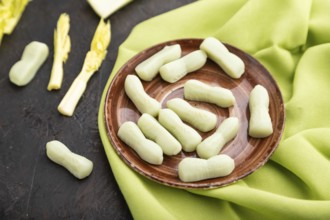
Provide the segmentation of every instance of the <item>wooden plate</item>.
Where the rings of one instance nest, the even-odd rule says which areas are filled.
[[[121,124],[127,121],[132,121],[136,122],[141,115],[134,105],[126,95],[124,91],[124,83],[125,79],[128,74],[136,74],[134,68],[144,60],[163,48],[166,45],[180,44],[181,46],[183,55],[198,49],[203,39],[182,39],[159,44],[143,51],[127,62],[118,72],[111,83],[106,96],[105,105],[105,120],[108,136],[112,146],[123,160],[134,170],[143,175],[157,182],[170,186],[182,188],[211,188],[223,186],[236,181],[250,174],[258,168],[265,164],[278,145],[281,137],[284,126],[285,114],[283,101],[281,93],[275,81],[266,69],[257,61],[252,57],[244,52],[230,45],[226,45],[231,52],[237,55],[244,61],[246,70],[240,79],[233,79],[226,75],[220,67],[210,60],[199,70],[189,74],[179,81],[173,84],[163,81],[159,75],[150,82],[142,82],[147,93],[162,103],[164,109],[166,105],[166,101],[172,98],[177,97],[183,98],[183,84],[190,79],[196,79],[207,83],[214,86],[219,86],[230,89],[233,93],[236,99],[236,103],[233,107],[227,108],[221,108],[211,104],[190,101],[190,103],[200,108],[206,109],[214,113],[218,116],[218,125],[226,118],[230,116],[235,116],[239,118],[240,122],[240,128],[237,137],[223,148],[221,152],[230,156],[235,160],[235,169],[229,176],[190,183],[183,183],[178,177],[177,165],[184,157],[196,157],[196,152],[188,153],[183,151],[175,156],[164,156],[164,160],[162,165],[152,165],[144,161],[128,146],[121,141],[117,136],[117,132]],[[270,101],[270,105],[269,109],[274,131],[272,135],[266,138],[260,139],[251,138],[247,135],[249,114],[248,101],[250,92],[256,84],[262,85],[268,90]],[[215,131],[214,130],[206,133],[200,133],[204,139]]]

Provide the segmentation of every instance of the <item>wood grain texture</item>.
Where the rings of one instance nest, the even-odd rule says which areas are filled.
[[[228,50],[240,57],[243,61],[245,65],[245,73],[238,79],[234,79],[230,77],[216,64],[212,61],[208,59],[206,63],[202,68],[187,75],[175,83],[171,84],[164,81],[159,75],[149,82],[143,81],[144,88],[147,94],[159,101],[165,109],[167,100],[174,98],[183,98],[183,86],[186,81],[192,79],[196,79],[213,86],[219,86],[231,90],[236,99],[236,104],[228,108],[222,108],[215,105],[202,102],[188,101],[194,106],[207,110],[216,114],[218,118],[217,127],[224,120],[229,117],[238,117],[240,126],[237,136],[231,141],[225,145],[221,152],[230,156],[235,160],[235,170],[229,175],[224,177],[211,179],[190,183],[183,183],[178,177],[178,165],[181,160],[186,157],[197,157],[196,152],[192,152],[188,153],[183,151],[177,155],[173,156],[164,156],[164,162],[160,165],[153,165],[144,161],[128,146],[118,138],[117,133],[120,125],[126,121],[130,121],[137,122],[141,114],[128,97],[123,89],[126,76],[130,74],[135,74],[135,67],[144,60],[160,50],[165,46],[176,44],[181,44],[182,56],[198,49],[203,39],[182,39],[173,41],[161,43],[143,51],[129,61],[120,69],[110,85],[106,99],[105,110],[105,116],[109,138],[114,148],[125,162],[133,169],[139,173],[153,180],[166,185],[181,188],[214,188],[230,184],[252,173],[266,162],[275,150],[281,138],[284,127],[285,114],[283,101],[281,93],[276,83],[270,74],[259,62],[249,55],[242,51],[234,47],[227,45]],[[263,86],[268,90],[270,102],[269,112],[273,123],[273,134],[266,138],[252,138],[248,136],[249,109],[248,105],[250,92],[258,84]],[[208,132],[200,132],[203,139],[214,133],[216,128]]]
[[[166,1],[158,0],[141,0],[135,1],[111,16],[112,32],[112,39],[107,56],[100,69],[91,79],[85,92],[77,107],[73,117],[69,118],[61,116],[56,110],[57,106],[74,79],[81,69],[86,53],[89,49],[91,40],[99,19],[86,1],[74,0],[59,0],[55,1],[33,0],[28,5],[20,21],[12,34],[4,36],[0,49],[0,197],[0,219],[131,219],[132,217],[112,173],[100,140],[97,124],[97,117],[101,94],[115,62],[119,45],[123,42],[136,24],[151,17],[194,1],[191,0],[170,0]],[[56,92],[48,92],[47,88],[53,60],[53,33],[58,17],[62,12],[67,12],[71,19],[70,35],[72,40],[72,49],[67,62],[64,66],[64,79],[62,89]],[[20,58],[25,45],[34,40],[44,42],[50,47],[50,56],[38,72],[32,82],[25,87],[20,88],[10,83],[8,75],[10,68]],[[78,180],[63,168],[53,163],[45,155],[45,144],[52,139],[58,139],[67,145],[72,151],[85,156],[94,162],[94,168],[91,176],[84,180]]]

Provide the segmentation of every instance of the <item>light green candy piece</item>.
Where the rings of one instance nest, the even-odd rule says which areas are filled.
[[[162,109],[159,113],[158,120],[160,123],[162,125],[181,143],[183,150],[187,152],[191,152],[195,150],[198,144],[201,142],[202,138],[198,132],[191,127],[183,123],[182,121],[177,114],[173,111],[169,109]]]
[[[160,146],[154,142],[150,140],[146,139],[142,132],[139,128],[134,122],[128,121],[121,125],[118,131],[118,135],[120,139],[134,150],[140,157],[142,159],[147,162],[151,164],[158,165],[162,164],[163,160],[163,152]]]
[[[93,169],[93,162],[88,159],[80,155],[74,153],[69,150],[64,144],[59,141],[55,140],[51,141],[46,144],[46,153],[49,159],[58,164],[64,167],[72,174],[77,178],[80,179],[87,178],[85,177],[89,176]]]
[[[186,182],[193,182],[213,178],[222,177],[231,174],[235,167],[235,162],[230,156],[223,154],[217,155],[208,159],[194,158],[185,157],[179,164],[178,167],[178,174],[181,181]]]
[[[11,69],[10,68],[9,77],[10,81],[18,86],[24,86],[28,84],[35,76],[37,72],[43,63],[44,63],[48,56],[49,52],[48,46],[45,44],[40,42],[34,41],[33,41],[26,46],[23,52],[21,59],[13,65]]]
[[[170,83],[172,83],[176,82],[182,78],[186,75],[203,67],[206,62],[207,58],[207,56],[205,52],[201,50],[197,50],[190,53],[179,59],[173,61],[162,66],[159,71],[162,78],[164,80]]]
[[[159,71],[160,67],[167,63],[180,58],[181,56],[181,46],[178,44],[174,44],[176,45],[166,46],[161,50],[156,53],[136,66],[135,70],[137,74],[141,79],[146,81],[150,81],[156,76]]]
[[[233,94],[230,90],[217,86],[211,86],[200,81],[196,80],[188,80],[184,85],[184,95],[185,99],[195,101],[199,101],[211,103],[224,108],[232,106],[236,103],[235,98]]]
[[[217,119],[216,115],[208,111],[194,107],[184,100],[179,98],[175,98],[168,101],[167,102],[167,107],[175,112],[183,121],[188,123],[199,130],[203,132],[207,132],[215,128],[217,121]]]
[[[250,114],[249,129],[249,134],[251,137],[258,138],[263,138],[268,136],[272,134],[273,132],[273,128],[271,118],[269,114],[269,98],[267,90],[262,86],[260,85],[256,85],[250,94],[249,103]]]
[[[124,84],[126,94],[127,94],[130,99],[141,113],[147,113],[155,117],[157,116],[160,109],[161,109],[161,105],[158,101],[151,97],[146,93],[140,80],[137,76],[133,75],[128,75],[125,80],[125,86]]]
[[[181,151],[182,147],[180,143],[158,122],[155,118],[150,115],[145,113],[140,117],[138,121],[138,125],[141,130],[146,137],[156,142],[162,149],[164,153],[164,154],[169,155],[169,156],[178,154]]]
[[[204,40],[200,46],[200,49],[205,51],[208,57],[215,62],[231,77],[237,79],[241,77],[245,70],[245,65],[243,61],[236,55],[230,52],[229,51],[218,39],[211,37],[209,37]]]
[[[198,156],[202,158],[207,159],[218,154],[226,143],[227,143],[236,137],[239,129],[239,122],[238,118],[234,117],[230,117],[226,119],[225,119],[218,128],[213,134],[202,141],[196,148]]]

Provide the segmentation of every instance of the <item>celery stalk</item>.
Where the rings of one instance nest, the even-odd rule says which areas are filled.
[[[69,25],[70,20],[69,15],[65,13],[63,13],[59,18],[58,22],[57,23],[57,28],[54,32],[54,60],[52,69],[49,83],[47,88],[49,91],[52,90],[56,90],[61,88],[63,77],[63,62],[65,63],[68,58],[68,54],[69,54],[71,48],[71,44],[70,37],[68,34],[70,27],[70,23]]]
[[[1,20],[0,18],[0,45],[4,34],[4,32],[5,20]]]
[[[131,0],[87,0],[87,1],[96,13],[97,14],[102,18],[106,18],[108,17],[115,12],[129,3],[133,1]]]
[[[29,1],[27,0],[1,0],[0,3],[0,44],[4,34],[11,34],[18,22],[25,8]]]
[[[6,25],[4,29],[4,33],[7,34],[11,34],[13,30],[17,24],[25,8],[29,1],[27,0],[2,0],[2,6],[8,9],[10,13],[6,20]]]
[[[107,53],[107,48],[110,42],[111,37],[110,24],[110,20],[106,23],[101,19],[99,24],[95,32],[93,39],[91,43],[91,48],[86,55],[82,69],[74,81],[66,94],[60,103],[58,107],[58,111],[62,114],[68,116],[72,116],[75,109],[79,101],[87,86],[87,84],[92,75],[98,70],[102,63]]]

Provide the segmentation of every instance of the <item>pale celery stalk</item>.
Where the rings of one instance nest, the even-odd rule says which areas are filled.
[[[4,33],[5,35],[4,31],[6,24],[6,20],[10,15],[10,11],[9,13],[8,7],[5,7],[0,1],[0,45],[2,40]]]
[[[26,6],[29,2],[28,0],[2,0],[2,6],[7,7],[7,8],[10,12],[10,14],[7,18],[6,20],[6,24],[4,29],[4,33],[7,34],[11,34],[13,30],[17,24]]]
[[[63,70],[63,63],[65,63],[68,58],[68,55],[70,51],[71,47],[71,45],[70,36],[68,35],[70,27],[70,19],[68,14],[64,13],[59,17],[57,24],[57,29],[54,30],[54,59],[51,74],[49,83],[47,88],[50,92],[50,90],[55,90],[60,89],[62,84],[64,71]]]
[[[1,41],[4,34],[11,34],[13,30],[17,24],[25,8],[29,1],[27,0],[1,0],[0,3],[0,43],[1,45]]]
[[[131,0],[87,0],[90,5],[96,13],[97,14],[102,18],[106,18],[108,17],[115,12],[129,3],[133,1]]]
[[[1,19],[0,20],[0,45],[4,34],[4,32],[5,20]]]
[[[98,70],[102,63],[107,53],[107,48],[110,42],[111,37],[110,24],[110,20],[106,23],[101,19],[93,38],[90,51],[86,55],[85,60],[81,71],[78,75],[74,81],[66,94],[62,100],[58,107],[58,111],[62,114],[68,116],[72,116],[75,109],[80,99],[86,88],[88,82],[92,75]]]

